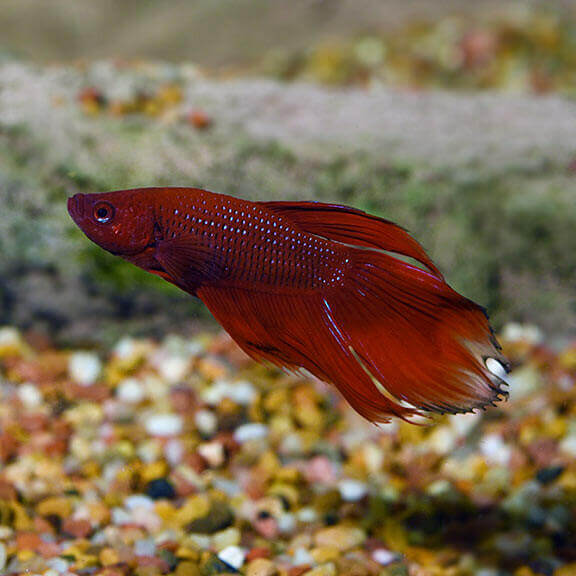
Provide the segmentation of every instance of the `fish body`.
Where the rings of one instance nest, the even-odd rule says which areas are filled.
[[[236,342],[251,356],[292,370],[305,368],[319,378],[335,385],[358,413],[374,422],[385,422],[393,415],[406,419],[426,412],[457,413],[484,407],[503,397],[507,366],[483,309],[453,290],[421,246],[405,230],[391,222],[345,206],[311,202],[253,202],[194,188],[145,188],[71,197],[67,205],[71,216],[88,237],[103,248],[199,297]]]

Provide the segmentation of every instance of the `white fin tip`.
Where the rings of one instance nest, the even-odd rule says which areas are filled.
[[[503,364],[498,360],[494,358],[490,357],[485,359],[485,363],[486,367],[493,375],[507,383],[508,383],[508,377],[507,372]]]

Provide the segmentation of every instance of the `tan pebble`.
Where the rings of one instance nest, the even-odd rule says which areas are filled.
[[[567,491],[576,491],[576,473],[570,470],[568,470],[561,476],[558,482],[559,486],[563,489]]]
[[[217,380],[223,378],[227,375],[227,370],[224,364],[217,361],[213,359],[201,359],[198,364],[198,370],[201,375],[208,380],[212,381]]]
[[[180,563],[177,567],[175,572],[175,576],[201,576],[201,572],[197,564],[189,561],[185,561]]]
[[[118,567],[108,567],[101,571],[99,571],[96,573],[100,576],[126,576],[126,569],[123,565]]]
[[[333,563],[327,563],[318,566],[312,569],[305,572],[303,576],[336,576],[337,572],[336,567]]]
[[[325,421],[322,411],[314,407],[304,407],[303,409],[299,409],[295,410],[294,415],[297,422],[302,426],[306,428],[323,428]]]
[[[5,567],[7,559],[7,555],[6,548],[4,544],[0,542],[0,571],[3,571]]]
[[[20,356],[27,352],[28,348],[20,333],[16,328],[8,327],[2,327],[0,330],[0,358],[11,356]]]
[[[183,545],[178,548],[175,553],[176,557],[185,560],[190,560],[196,562],[198,562],[200,558],[200,553],[197,549],[187,546]]]
[[[184,527],[191,533],[212,534],[228,527],[233,523],[234,515],[227,501],[219,498],[213,498],[210,504],[209,511],[207,514],[192,521]]]
[[[110,548],[105,548],[100,552],[99,557],[100,563],[104,566],[108,566],[118,564],[120,560],[118,553],[114,549]]]
[[[92,521],[100,525],[103,525],[108,523],[110,519],[110,509],[102,503],[98,502],[88,503],[89,514]]]
[[[334,546],[323,546],[312,549],[309,554],[312,556],[316,563],[321,564],[329,562],[336,561],[341,555],[340,549]]]
[[[89,541],[85,540],[79,540],[77,541],[72,541],[71,545],[66,548],[63,552],[63,555],[68,556],[72,556],[77,557],[82,556],[90,545]]]
[[[31,560],[37,556],[35,551],[28,549],[24,549],[22,550],[18,550],[16,554],[17,559],[22,563],[27,562]]]
[[[146,483],[156,479],[166,477],[168,472],[168,468],[166,462],[159,460],[144,466],[141,472],[142,481]]]
[[[300,480],[302,476],[300,470],[293,466],[286,466],[279,470],[276,476],[276,480],[281,483],[296,484]]]
[[[273,451],[268,451],[263,454],[259,459],[258,464],[258,473],[265,477],[267,479],[271,476],[275,474],[281,467],[281,463],[277,455]]]
[[[246,568],[246,576],[276,576],[278,573],[278,571],[274,564],[271,560],[264,558],[257,558],[249,563]]]
[[[292,420],[288,415],[275,415],[270,418],[268,424],[271,432],[271,436],[276,439],[280,439],[293,431],[294,427]]]
[[[267,394],[264,400],[264,409],[269,412],[285,412],[289,411],[291,405],[289,398],[288,390],[285,388],[276,388]]]
[[[291,509],[294,509],[298,504],[301,496],[301,492],[292,485],[281,483],[274,483],[270,488],[268,492],[272,496],[274,496],[288,503]]]
[[[13,522],[13,526],[16,530],[21,531],[29,530],[33,528],[33,523],[27,512],[22,505],[12,502],[11,505],[11,513],[14,519]],[[2,511],[0,507],[0,516]]]
[[[241,537],[239,530],[235,527],[231,527],[224,530],[217,532],[213,535],[213,546],[218,552],[229,546],[239,546]]]
[[[335,489],[332,489],[320,494],[316,497],[315,502],[315,507],[319,513],[324,513],[329,512],[333,510],[337,509],[341,506],[342,502],[341,496],[339,491]]]
[[[161,572],[160,568],[155,565],[149,565],[145,565],[136,567],[134,571],[134,576],[160,576]]]
[[[343,550],[348,550],[362,545],[366,539],[366,535],[364,531],[357,527],[342,525],[337,525],[331,527],[325,528],[317,532],[314,537],[315,542],[318,547],[334,547]]]
[[[56,516],[62,518],[70,516],[73,511],[73,504],[68,498],[58,498],[47,498],[39,503],[36,509],[37,513],[42,516]]]
[[[207,517],[211,507],[209,498],[204,495],[197,495],[188,499],[182,508],[179,509],[177,513],[176,519],[179,526],[184,526],[197,519]]]
[[[171,503],[166,500],[155,502],[155,510],[157,515],[167,527],[172,527],[179,524],[179,521],[177,517],[179,513]]]
[[[98,564],[98,558],[91,554],[82,554],[75,557],[74,565],[76,570],[83,570],[94,566]]]

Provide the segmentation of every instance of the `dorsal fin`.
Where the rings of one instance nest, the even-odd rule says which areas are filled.
[[[293,202],[275,201],[261,203],[269,209],[289,219],[294,222],[305,231],[343,243],[377,249],[399,254],[413,259],[424,265],[439,278],[443,280],[443,276],[422,247],[406,230],[390,221],[369,214],[360,210],[340,205],[315,202]]]

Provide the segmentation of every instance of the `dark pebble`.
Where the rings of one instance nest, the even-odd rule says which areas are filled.
[[[194,520],[185,526],[186,531],[196,533],[212,534],[225,529],[232,525],[234,521],[234,515],[227,503],[219,501],[214,501],[208,514],[205,516]]]
[[[163,478],[159,478],[153,480],[149,482],[146,488],[146,494],[151,498],[155,500],[166,499],[171,500],[176,497],[176,492],[173,486],[167,479]]]
[[[556,571],[561,565],[559,561],[553,558],[542,558],[530,563],[530,569],[537,574],[545,576],[553,576]]]
[[[536,476],[536,478],[540,484],[548,484],[553,482],[559,478],[564,471],[565,467],[563,466],[553,466],[539,469]]]

